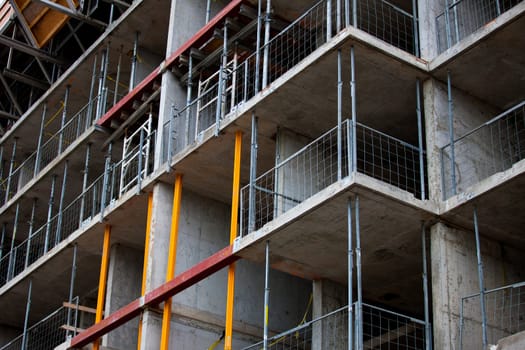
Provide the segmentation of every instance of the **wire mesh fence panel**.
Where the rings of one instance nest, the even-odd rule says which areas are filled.
[[[409,13],[393,4],[384,0],[359,0],[357,3],[357,27],[362,30],[390,44],[410,53],[417,55],[416,49],[416,40],[419,40],[414,34],[414,29],[415,23],[413,14]]]
[[[518,162],[525,158],[525,101],[514,107],[454,141],[454,158],[461,160],[455,162],[455,180],[452,175],[452,151],[450,145],[443,147],[441,151],[442,164],[443,192],[445,198],[453,196],[455,187],[456,193],[463,192],[469,187],[490,176],[508,169]]]
[[[438,49],[440,53],[444,51],[485,25],[487,23],[499,16],[503,12],[507,11],[523,0],[460,0],[458,1],[451,1],[445,11],[436,17],[436,21],[438,44]]]
[[[78,333],[78,321],[80,313],[78,309],[78,296],[72,300],[70,305],[60,307],[49,315],[28,328],[25,334],[25,339],[23,334],[17,337],[7,344],[3,346],[0,350],[18,350],[25,349],[30,350],[53,349],[66,341],[68,335],[73,336]],[[23,346],[25,340],[25,347]]]
[[[363,349],[404,349],[408,350],[413,349],[425,349],[425,322],[381,308],[363,303],[362,318]]]
[[[489,344],[497,344],[500,339],[525,330],[525,282],[486,291],[484,295],[485,308],[486,312],[487,338]],[[460,335],[460,348],[466,350],[482,348],[482,321],[480,293],[462,298],[461,303]]]
[[[419,149],[405,142],[358,123],[357,128],[357,171],[412,193],[419,198],[421,197],[421,187],[420,172]]]
[[[320,1],[285,29],[269,41],[268,44],[261,49],[262,54],[266,56],[265,51],[267,51],[268,57],[268,84],[274,81],[285,73],[327,41],[327,10],[326,1]]]
[[[348,307],[343,307],[299,326],[269,338],[267,349],[276,350],[298,350],[321,349],[341,350],[348,349]],[[263,342],[261,341],[242,350],[263,350]]]

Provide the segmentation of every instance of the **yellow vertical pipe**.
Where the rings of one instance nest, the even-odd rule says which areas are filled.
[[[103,242],[102,258],[100,270],[99,281],[98,293],[96,313],[95,323],[98,323],[102,320],[104,304],[106,289],[106,285],[108,269],[109,257],[109,250],[111,231],[111,225],[107,224],[105,226]],[[93,350],[99,350],[100,343],[100,339],[97,339],[93,344]]]
[[[242,131],[237,131],[235,135],[235,145],[234,158],[233,177],[232,200],[230,235],[230,244],[232,244],[237,236],[239,199],[240,189],[241,150],[242,142]],[[227,297],[226,308],[225,337],[224,350],[232,350],[233,315],[234,303],[235,275],[235,262],[229,266],[228,273]]]
[[[147,216],[146,229],[144,249],[143,274],[142,281],[141,296],[144,296],[146,290],[147,272],[147,265],[149,253],[149,247],[151,227],[152,214],[153,198],[153,192],[150,192],[148,196],[148,203]],[[138,333],[137,350],[140,350],[141,346],[142,330],[142,315],[138,327]]]
[[[173,279],[175,270],[177,245],[178,233],[179,217],[181,204],[182,182],[182,174],[176,174],[174,190],[170,235],[170,242],[166,277],[166,281]],[[172,299],[168,298],[164,304],[162,326],[162,332],[161,337],[160,350],[168,350],[171,316],[171,311]]]

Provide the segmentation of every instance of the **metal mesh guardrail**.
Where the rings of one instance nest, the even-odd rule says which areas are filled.
[[[465,0],[453,1],[451,0],[444,12],[436,17],[436,21],[438,48],[439,53],[443,52],[487,23],[499,16],[499,15],[515,6],[523,0]]]
[[[77,112],[60,130],[49,136],[47,140],[41,146],[21,163],[0,185],[0,205],[4,204],[16,195],[26,184],[37,176],[41,170],[48,165],[62,153],[91,126],[95,118],[95,106],[102,97],[98,96],[91,101]]]
[[[338,151],[338,128],[336,127],[327,132],[256,179],[252,187],[250,184],[241,189],[241,234],[245,235],[260,228],[280,215],[334,183],[341,177],[348,176],[354,145],[352,141],[351,121],[347,120],[342,123],[341,132],[341,147]],[[407,143],[358,123],[356,127],[356,136],[357,172],[367,175],[412,193],[416,196],[421,196],[419,149]]]
[[[525,158],[525,100],[519,104],[506,111],[464,135],[454,141],[454,158],[461,160],[455,162],[455,172],[453,173],[451,167],[452,150],[450,143],[441,149],[441,169],[443,198],[448,198],[465,190],[469,187],[490,176],[509,169],[516,163]]]
[[[17,337],[1,348],[0,350],[29,350],[52,349],[66,341],[67,337],[76,335],[79,331],[79,325],[78,321],[81,312],[78,308],[78,297],[72,300],[71,307],[63,306],[53,312],[27,329],[24,340],[24,333]]]
[[[497,344],[500,339],[525,330],[525,282],[515,284],[485,291],[484,295],[484,299],[486,314],[486,323],[488,344]],[[461,298],[460,321],[460,349],[471,350],[483,349],[482,340],[482,327],[483,321],[481,309],[480,293]]]
[[[115,201],[131,190],[153,171],[152,165],[145,162],[145,154],[137,148],[125,158],[131,165],[126,168],[126,174],[121,173],[123,160],[109,165],[105,172],[96,179],[76,198],[61,211],[53,216],[43,225],[36,230],[26,239],[18,244],[0,259],[0,287],[15,277],[73,233],[88,224],[93,220],[98,220],[102,212]],[[154,144],[155,137],[154,131],[149,137]],[[153,149],[151,149],[149,159],[153,159]],[[141,156],[143,161],[138,161]]]
[[[187,146],[198,140],[201,132],[214,125],[227,114],[233,111],[240,105],[252,98],[263,87],[263,83],[269,84],[276,80],[324,44],[345,25],[347,12],[351,18],[353,9],[349,4],[348,12],[344,1],[339,2],[342,6],[338,9],[335,1],[322,0],[318,2],[264,45],[258,51],[239,61],[229,62],[222,75],[216,72],[203,85],[199,84],[199,90],[196,98],[181,111],[177,111],[163,127],[163,162],[180,152]],[[415,32],[417,17],[384,0],[362,0],[356,5],[357,27],[395,46],[417,55],[418,38]],[[257,70],[257,55],[260,55],[260,64]]]
[[[425,341],[424,322],[417,319],[368,304],[363,304],[362,322],[358,325],[353,317],[352,325],[353,339],[357,341],[358,326],[362,327],[363,343],[362,349],[425,349]],[[347,306],[341,308],[272,337],[268,339],[267,349],[272,350],[313,349],[322,349],[341,350],[348,349],[348,326],[349,318]],[[245,350],[263,350],[263,341],[242,349]],[[357,303],[353,303],[355,311]]]

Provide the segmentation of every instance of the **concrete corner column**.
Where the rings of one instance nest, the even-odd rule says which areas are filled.
[[[312,327],[312,350],[318,350],[325,349],[342,350],[347,349],[347,343],[341,340],[347,337],[347,316],[342,312],[324,319],[320,322],[315,322]],[[313,283],[313,296],[312,319],[315,319],[344,306],[347,304],[347,290],[346,286],[341,285],[329,280],[315,280]]]
[[[105,310],[105,314],[109,315],[135,299],[140,295],[140,286],[142,267],[142,251],[118,244],[111,246],[108,274]],[[114,349],[129,349],[136,348],[137,336],[136,338],[138,324],[135,319],[107,334],[102,341],[102,346]]]

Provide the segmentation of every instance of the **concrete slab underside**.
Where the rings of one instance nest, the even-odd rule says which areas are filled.
[[[347,221],[347,200],[358,193],[360,200],[360,223],[362,247],[364,297],[368,300],[393,307],[418,316],[422,315],[423,297],[421,277],[422,269],[421,222],[432,216],[429,212],[399,201],[395,198],[385,196],[347,179],[335,184],[282,215],[259,230],[241,239],[238,253],[246,259],[264,264],[265,241],[270,240],[271,266],[276,269],[308,279],[329,279],[344,284],[348,282],[347,247],[348,238]],[[354,201],[352,210],[356,210]]]
[[[477,208],[479,228],[481,235],[497,240],[520,249],[525,249],[525,238],[523,229],[525,225],[525,217],[523,213],[525,209],[525,200],[523,196],[525,192],[525,162],[521,161],[512,169],[505,172],[496,174],[471,187],[469,191],[447,201],[448,205],[454,205],[443,215],[447,220],[463,227],[470,231],[474,231],[473,212],[475,206]]]

